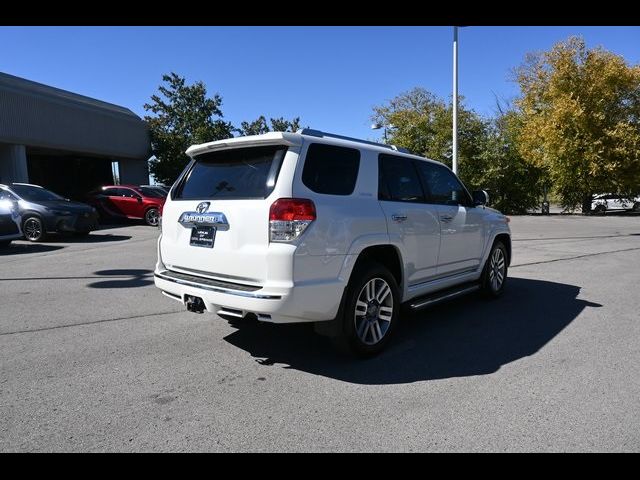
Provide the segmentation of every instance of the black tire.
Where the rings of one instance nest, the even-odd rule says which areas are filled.
[[[156,227],[158,226],[159,218],[159,212],[157,208],[151,208],[145,212],[145,223],[150,226],[154,226]]]
[[[43,241],[46,237],[46,233],[43,222],[40,217],[33,215],[27,217],[23,220],[22,229],[24,237],[28,240],[32,242],[39,242]]]
[[[633,207],[633,211],[636,212],[640,212],[640,202],[635,202],[637,203],[634,203]]]
[[[400,301],[399,289],[396,281],[387,268],[376,262],[368,262],[357,266],[352,275],[346,292],[345,304],[342,317],[341,335],[335,339],[337,346],[361,357],[368,357],[378,354],[385,348],[397,326],[401,306]],[[364,308],[361,297],[371,299]],[[373,290],[367,290],[369,284]]]
[[[489,298],[496,298],[502,295],[508,278],[508,260],[506,246],[499,240],[494,242],[492,248],[485,264],[481,278],[481,289],[484,295]]]
[[[595,215],[604,215],[606,211],[606,207],[603,205],[597,205],[593,211]]]

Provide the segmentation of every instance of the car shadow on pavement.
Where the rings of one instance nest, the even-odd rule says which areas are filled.
[[[103,234],[95,233],[95,231],[85,236],[78,236],[66,234],[49,234],[43,243],[80,243],[78,244],[111,242],[128,240],[133,238],[129,235]]]
[[[122,228],[132,226],[145,226],[149,228],[158,228],[149,226],[142,220],[124,219],[112,220],[101,220],[98,227],[97,231]]]
[[[487,300],[476,294],[428,309],[416,314],[404,314],[394,337],[386,350],[376,358],[358,359],[338,352],[333,348],[329,339],[315,335],[310,324],[272,325],[249,321],[239,324],[238,330],[226,337],[226,341],[248,352],[262,365],[269,366],[283,364],[287,367],[356,384],[397,384],[428,380],[491,374],[510,362],[535,354],[566,327],[587,307],[600,307],[601,305],[577,298],[581,287],[560,283],[520,278],[510,278],[503,296],[496,300]]]
[[[605,214],[601,215],[593,214],[592,212],[591,216],[598,216],[602,217],[609,216],[620,216],[624,217],[629,216],[640,216],[640,212],[632,211],[607,211]]]
[[[109,278],[109,280],[102,280],[88,284],[87,286],[91,288],[106,288],[110,289],[115,288],[131,288],[147,286],[153,284],[153,271],[146,269],[114,269],[112,270],[103,270],[94,272],[93,275],[103,276]]]
[[[0,256],[11,255],[27,254],[42,253],[49,252],[65,248],[64,246],[58,246],[41,244],[25,243],[18,243],[12,242],[9,246],[0,248]]]

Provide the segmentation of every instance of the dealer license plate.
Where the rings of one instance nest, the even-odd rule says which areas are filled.
[[[216,232],[216,227],[206,226],[199,226],[192,228],[190,240],[190,245],[193,246],[209,248],[213,248]]]

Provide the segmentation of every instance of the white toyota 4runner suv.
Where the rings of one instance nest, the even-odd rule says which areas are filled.
[[[206,310],[224,318],[254,316],[260,321],[278,323],[315,322],[318,333],[333,336],[357,354],[368,355],[379,352],[387,343],[399,319],[401,306],[417,309],[479,289],[496,298],[504,289],[511,253],[509,221],[503,214],[485,206],[489,198],[482,190],[471,195],[453,172],[443,164],[400,151],[393,146],[369,142],[304,128],[295,133],[274,132],[191,146],[186,153],[193,159],[172,187],[162,212],[154,283],[166,296],[184,303],[189,311],[201,313]]]

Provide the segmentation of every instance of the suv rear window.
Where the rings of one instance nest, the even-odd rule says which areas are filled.
[[[338,195],[348,195],[353,194],[358,174],[360,159],[360,151],[356,149],[313,143],[308,148],[302,176],[302,181],[305,186],[316,193]]]
[[[249,199],[266,198],[272,191],[275,186],[280,169],[287,147],[283,146],[263,146],[231,149],[201,154],[195,157],[194,164],[175,190],[174,199],[194,200],[205,199]]]

